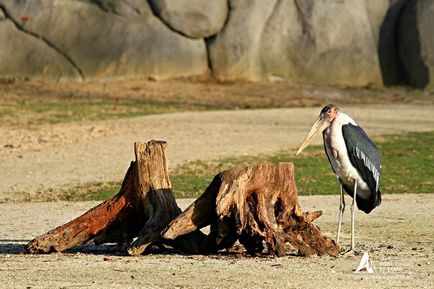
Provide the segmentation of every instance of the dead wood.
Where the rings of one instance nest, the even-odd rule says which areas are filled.
[[[49,253],[55,251],[59,252],[75,246],[83,244],[92,239],[96,244],[109,243],[129,244],[128,253],[135,255],[141,254],[150,244],[166,243],[179,248],[187,252],[194,253],[199,251],[198,243],[203,243],[204,235],[198,232],[184,236],[173,241],[163,240],[160,233],[170,221],[182,212],[177,205],[173,194],[167,170],[166,155],[167,143],[160,141],[151,141],[146,144],[135,143],[135,151],[136,161],[131,163],[118,194],[106,201],[91,209],[83,215],[36,238],[26,245],[27,251],[31,253]],[[132,240],[137,237],[133,243]]]
[[[181,214],[171,222],[163,232],[163,238],[173,239],[211,224],[209,235],[201,245],[201,251],[206,252],[214,252],[232,247],[237,240],[244,246],[248,253],[253,254],[263,253],[264,249],[271,254],[282,256],[286,253],[285,241],[297,248],[300,255],[304,256],[329,254],[335,256],[339,253],[339,247],[335,242],[323,234],[312,221],[320,216],[322,212],[302,213],[298,200],[294,177],[294,167],[292,163],[283,163],[275,165],[266,164],[242,168],[234,168],[217,175],[209,186],[201,196]]]
[[[208,253],[230,248],[238,239],[250,255],[265,252],[282,257],[287,249],[285,242],[289,242],[304,256],[328,254],[336,256],[339,252],[339,247],[312,223],[322,212],[302,213],[299,203],[294,178],[294,167],[292,163],[284,163],[276,165],[267,164],[250,167],[232,169],[217,175],[202,195],[182,213],[177,205],[172,192],[166,164],[166,142],[151,141],[146,144],[134,144],[136,160],[131,163],[118,194],[88,211],[83,215],[36,238],[27,244],[27,251],[31,253],[41,253],[58,252],[93,240],[95,244],[110,243],[128,244],[128,252],[133,255],[139,255],[152,244],[163,244],[173,246],[187,253]],[[198,230],[210,224],[210,234],[206,236]]]

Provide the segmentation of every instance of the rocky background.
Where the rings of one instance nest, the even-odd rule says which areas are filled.
[[[287,81],[295,83],[360,86],[401,84],[434,91],[434,0],[202,0],[0,0],[0,78],[40,79],[57,81],[74,80],[110,80],[147,77],[159,79],[210,75],[218,80]]]

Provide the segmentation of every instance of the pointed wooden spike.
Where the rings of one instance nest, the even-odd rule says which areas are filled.
[[[322,211],[317,211],[313,212],[309,212],[303,213],[303,216],[306,222],[310,223],[317,219],[318,218],[322,215]]]

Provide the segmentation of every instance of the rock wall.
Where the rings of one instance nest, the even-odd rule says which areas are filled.
[[[174,30],[188,37],[195,38],[205,38],[218,33],[222,28],[225,23],[226,18],[228,14],[228,5],[227,0],[150,0],[149,2],[155,14],[159,17],[170,27]]]
[[[38,0],[18,1],[0,1],[0,6],[5,16],[0,25],[17,27],[16,34],[23,34],[33,39],[41,51],[57,52],[57,56],[69,65],[61,65],[51,56],[45,57],[36,63],[28,61],[29,67],[14,67],[14,63],[24,62],[28,60],[25,53],[11,53],[11,49],[19,52],[23,47],[19,41],[0,42],[0,75],[30,76],[28,71],[34,72],[35,77],[45,77],[53,79],[63,79],[69,77],[71,67],[75,69],[74,79],[77,75],[82,79],[109,79],[130,78],[142,76],[152,76],[162,78],[182,76],[202,75],[208,72],[207,54],[204,40],[187,38],[173,31],[153,14],[146,1],[91,1]],[[139,10],[127,5],[126,2],[142,2]],[[48,74],[45,70],[57,72]],[[123,5],[114,6],[118,2]]]
[[[298,83],[357,86],[402,84],[434,90],[433,72],[434,68],[434,0],[214,0],[0,0],[0,77],[18,77],[63,80],[113,79],[145,77],[166,78],[184,76],[210,75],[221,80],[238,80],[267,81],[282,80]]]
[[[402,12],[399,23],[398,29],[399,33],[398,44],[399,54],[406,76],[407,82],[412,86],[418,88],[427,88],[434,91],[434,5],[434,1],[430,0],[412,0],[407,3]]]
[[[224,30],[209,41],[209,50],[212,72],[217,78],[228,79],[235,79],[239,78],[253,80],[271,79],[276,78],[287,79],[294,82],[304,82],[329,84],[366,85],[372,83],[381,84],[381,74],[377,54],[376,40],[373,33],[365,1],[343,0],[336,1],[296,0],[281,1],[277,0],[270,1],[254,0],[230,0],[231,13]]]

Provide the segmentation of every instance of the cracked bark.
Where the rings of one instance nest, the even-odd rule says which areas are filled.
[[[144,252],[147,247],[154,244],[164,244],[178,248],[185,252],[194,253],[199,252],[198,244],[202,243],[205,237],[202,232],[197,231],[172,241],[162,239],[160,233],[171,220],[181,213],[181,209],[177,205],[172,191],[167,169],[166,154],[167,143],[163,141],[150,141],[146,144],[136,143],[135,148],[136,160],[132,162],[127,172],[119,193],[108,200],[96,206],[77,218],[34,239],[25,246],[28,253],[44,253],[59,252],[85,243],[92,239],[96,245],[106,243],[130,244],[128,251],[131,255],[139,255]]]

